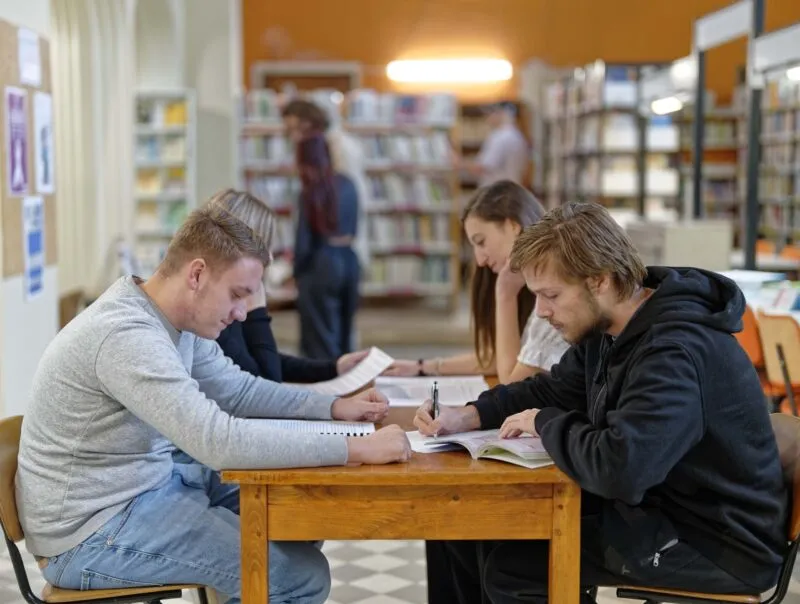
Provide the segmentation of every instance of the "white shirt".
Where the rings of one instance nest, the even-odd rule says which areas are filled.
[[[356,138],[337,126],[331,126],[325,137],[330,149],[332,163],[335,171],[340,173],[349,178],[354,184],[358,197],[358,223],[353,247],[358,257],[363,271],[369,266],[370,254],[366,208],[370,205],[371,201],[370,191],[364,168],[364,157],[360,144]]]
[[[549,372],[551,367],[559,361],[570,345],[564,340],[559,332],[547,321],[536,316],[535,312],[532,312],[527,322],[521,337],[521,349],[517,360],[521,364],[531,367],[538,367]]]
[[[521,184],[529,158],[527,142],[521,132],[512,124],[505,124],[491,131],[485,140],[477,157],[477,162],[487,170],[481,177],[479,184],[483,186],[505,179]]]

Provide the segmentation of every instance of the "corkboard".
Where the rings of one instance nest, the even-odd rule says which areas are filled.
[[[26,105],[28,128],[28,195],[36,195],[35,148],[33,133],[34,125],[33,98],[36,91],[52,93],[49,45],[47,40],[39,38],[42,75],[41,86],[37,88],[21,84],[19,77],[17,27],[0,19],[0,99],[3,105],[0,110],[0,221],[2,225],[3,265],[3,277],[7,278],[23,274],[24,270],[24,251],[22,239],[22,197],[10,197],[8,190],[8,179],[6,159],[6,128],[5,87],[14,86],[27,90]],[[45,219],[45,264],[49,266],[57,263],[56,214],[56,195],[44,195]],[[60,166],[56,164],[55,169],[57,175]]]

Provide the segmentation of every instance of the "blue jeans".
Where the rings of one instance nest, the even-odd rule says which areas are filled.
[[[240,600],[240,531],[238,486],[221,483],[218,473],[196,462],[175,464],[170,480],[158,489],[141,494],[93,535],[71,550],[49,559],[42,573],[49,583],[65,589],[109,589],[161,584],[199,584],[211,587],[230,598],[227,604],[238,604]],[[330,568],[318,542],[269,542],[270,603],[317,604],[326,601],[330,588]]]
[[[359,301],[359,261],[351,247],[324,246],[315,253],[312,264],[307,271],[295,276],[298,292],[297,305],[300,321],[300,349],[303,356],[318,360],[336,360],[342,355],[352,351],[355,316]]]

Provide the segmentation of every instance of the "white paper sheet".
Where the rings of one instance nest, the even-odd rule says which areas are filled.
[[[302,385],[294,384],[295,386],[321,394],[337,396],[344,396],[359,390],[373,381],[394,362],[393,358],[377,347],[372,347],[367,356],[351,370],[345,374],[331,380]]]
[[[317,420],[263,419],[259,420],[280,429],[293,431],[308,434],[342,435],[349,436],[364,436],[375,432],[375,424],[367,422],[349,422]]]
[[[454,444],[446,443],[436,446],[430,444],[431,438],[420,434],[419,431],[410,431],[406,433],[413,452],[428,454],[446,451],[465,450],[463,447]]]
[[[439,393],[439,401],[440,405],[461,406],[469,402],[476,400],[481,393],[490,388],[483,376],[458,376],[434,377],[430,376],[418,377],[382,377],[376,378],[375,387],[388,398],[391,406],[400,407],[418,407],[426,400],[431,398],[431,393],[434,381],[438,383]]]

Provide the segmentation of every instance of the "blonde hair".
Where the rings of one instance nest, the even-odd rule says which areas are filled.
[[[605,275],[610,276],[620,299],[627,299],[641,286],[646,275],[646,269],[633,244],[625,232],[603,206],[593,203],[580,203],[570,202],[557,207],[549,212],[537,223],[524,229],[515,241],[510,258],[511,269],[515,272],[530,266],[537,273],[549,265],[567,282],[576,282]]]
[[[265,267],[271,263],[270,245],[274,231],[274,215],[269,208],[248,193],[227,189],[216,194],[204,205],[191,213],[172,239],[159,270],[164,275],[171,275],[194,258],[202,257],[212,269],[223,269],[243,257],[256,258]]]

